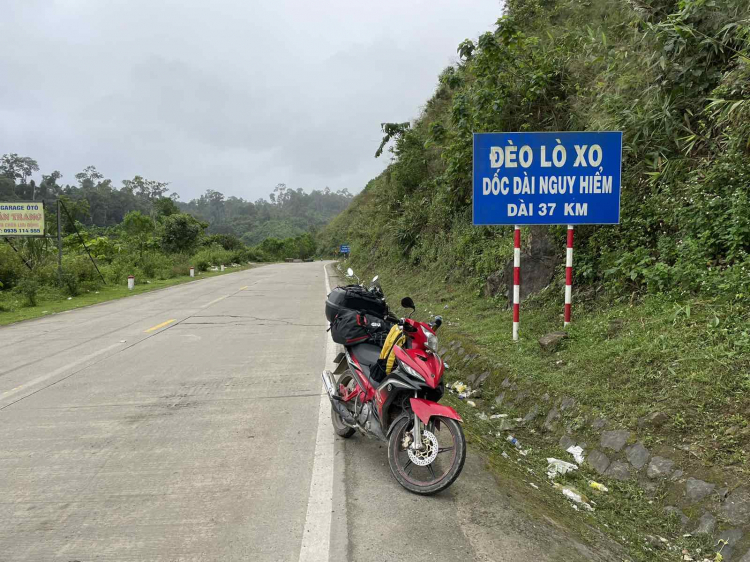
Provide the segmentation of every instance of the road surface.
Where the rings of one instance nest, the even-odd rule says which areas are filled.
[[[334,439],[319,374],[335,350],[329,342],[323,308],[328,277],[322,263],[269,265],[0,328],[0,561],[313,561],[470,560],[489,561],[600,560],[586,546],[566,536],[553,521],[527,517],[484,469],[482,460],[470,450],[465,471],[451,490],[429,499],[406,493],[390,475],[384,445],[357,435],[349,440]]]

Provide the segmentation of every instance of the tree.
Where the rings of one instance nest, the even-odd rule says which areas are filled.
[[[184,213],[179,213],[165,217],[163,222],[162,231],[162,246],[165,251],[174,253],[190,251],[195,247],[207,224],[199,222],[196,218],[191,215]]]
[[[123,180],[123,188],[136,196],[152,202],[157,199],[164,197],[169,190],[167,187],[170,182],[162,182],[146,179],[141,176],[137,175],[131,180]]]
[[[410,127],[410,122],[405,122],[401,123],[381,123],[381,128],[384,136],[374,156],[378,158],[382,153],[385,146],[391,140],[404,134]]]
[[[83,189],[87,187],[93,188],[98,181],[104,178],[103,174],[97,171],[95,166],[91,165],[91,166],[86,167],[83,171],[76,174],[75,177],[79,182],[79,186]]]
[[[153,202],[153,206],[157,217],[168,217],[175,214],[178,214],[180,211],[179,207],[172,197],[162,197]]]
[[[15,199],[15,183],[10,177],[4,176],[0,176],[0,200],[6,201]]]
[[[33,159],[29,157],[20,157],[17,153],[4,154],[0,160],[0,175],[7,177],[14,181],[20,181],[20,185],[27,185],[29,179],[34,172],[39,171],[38,163]],[[31,195],[35,198],[35,192]]]
[[[154,224],[151,218],[138,211],[131,211],[125,217],[122,224],[124,230],[128,238],[136,244],[139,250],[140,261],[143,263],[143,254],[145,249],[154,230]]]
[[[90,218],[90,208],[88,200],[82,199],[74,200],[69,197],[61,194],[59,198],[68,212],[62,211],[62,228],[66,236],[67,235],[75,233],[75,222],[83,223]]]
[[[39,186],[39,195],[43,198],[59,196],[62,188],[57,182],[63,175],[58,171],[54,171],[48,175],[42,175],[42,180]]]

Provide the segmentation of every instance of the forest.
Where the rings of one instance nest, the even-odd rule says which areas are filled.
[[[289,259],[309,259],[316,254],[315,232],[347,205],[353,196],[347,191],[289,189],[283,184],[278,184],[268,198],[251,202],[209,189],[205,194],[186,203],[180,202],[178,194],[170,191],[170,184],[137,176],[117,186],[91,165],[75,175],[75,184],[62,183],[62,175],[57,171],[42,175],[38,183],[32,178],[41,169],[34,158],[8,153],[0,157],[0,201],[46,201],[46,238],[8,238],[0,241],[0,308],[7,310],[36,305],[40,294],[53,299],[94,291],[104,284],[123,285],[128,275],[134,275],[140,284],[186,276],[191,264],[200,272],[222,265]],[[58,270],[56,237],[57,231],[56,202],[62,202],[61,222],[63,249],[62,275]]]

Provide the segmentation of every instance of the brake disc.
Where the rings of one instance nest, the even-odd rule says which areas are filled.
[[[424,430],[422,436],[422,449],[416,450],[410,447],[407,449],[407,453],[412,463],[413,463],[419,466],[426,466],[432,463],[437,456],[439,447],[436,436],[431,432],[427,430]]]

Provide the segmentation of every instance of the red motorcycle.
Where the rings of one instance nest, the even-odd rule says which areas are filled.
[[[381,347],[370,343],[361,343],[345,346],[345,352],[338,355],[335,360],[337,366],[333,373],[324,370],[322,377],[332,405],[332,420],[335,432],[341,437],[349,438],[358,430],[367,436],[388,442],[388,458],[392,474],[403,487],[414,493],[428,495],[443,491],[456,480],[462,470],[466,456],[466,441],[460,424],[461,418],[453,408],[437,403],[444,394],[443,376],[445,367],[437,353],[438,341],[435,333],[443,321],[439,316],[431,323],[418,322],[408,317],[396,321],[407,342],[401,347],[393,346],[396,361],[393,370],[380,382],[370,377],[381,355]],[[401,302],[402,308],[416,310],[413,300],[407,296]]]

